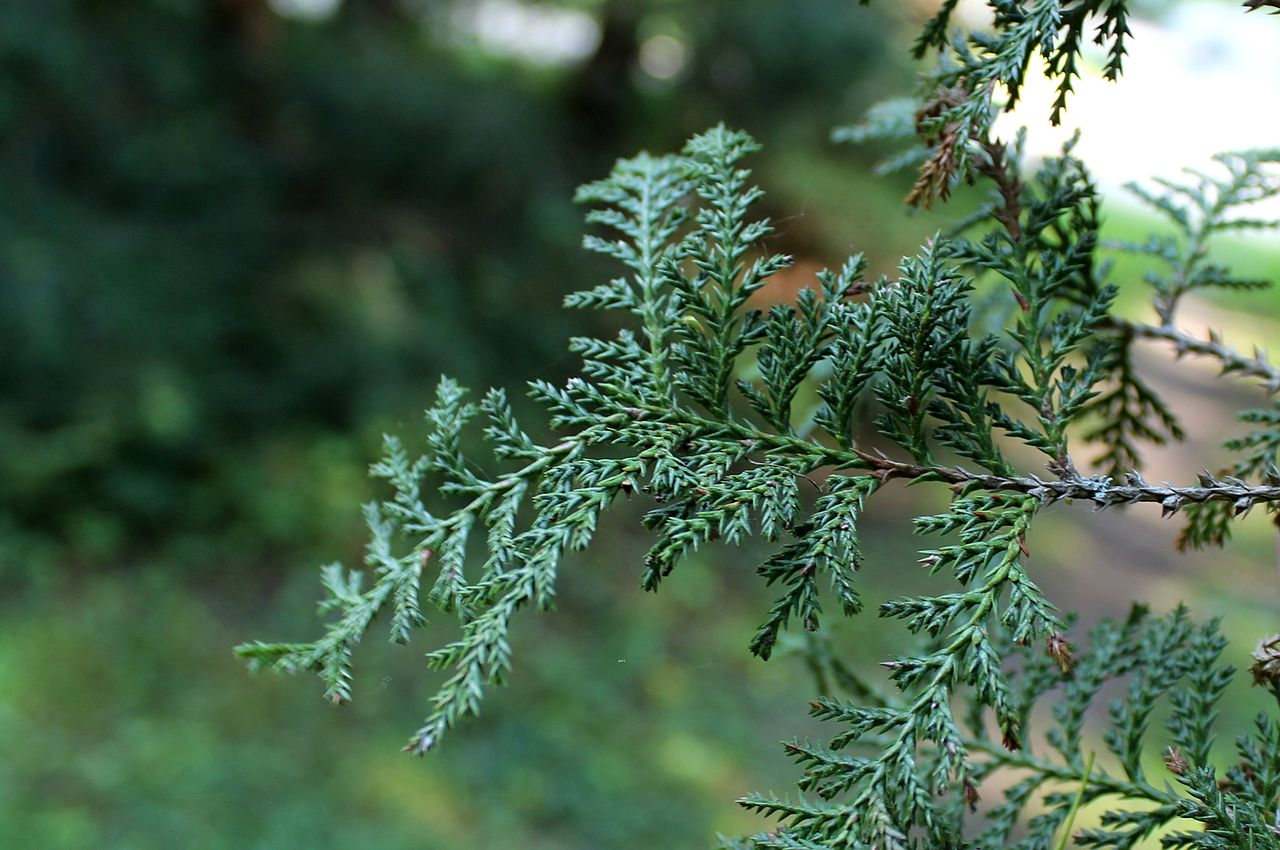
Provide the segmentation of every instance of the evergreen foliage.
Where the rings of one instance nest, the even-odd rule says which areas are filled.
[[[954,590],[893,599],[878,610],[919,637],[885,663],[894,690],[884,694],[815,641],[807,654],[812,670],[849,693],[813,702],[812,714],[839,727],[829,743],[795,740],[786,746],[803,771],[799,796],[751,795],[741,804],[777,819],[778,827],[726,848],[972,848],[1131,847],[1155,835],[1169,848],[1280,848],[1280,720],[1264,713],[1237,741],[1238,762],[1228,768],[1214,761],[1215,710],[1231,677],[1216,622],[1196,626],[1185,609],[1155,617],[1139,604],[1125,622],[1102,622],[1079,647],[1066,638],[1073,622],[1042,595],[1031,572],[1032,531],[1039,512],[1062,500],[1084,500],[1099,509],[1145,502],[1187,516],[1184,545],[1221,544],[1236,516],[1280,503],[1280,411],[1272,407],[1242,414],[1256,430],[1228,444],[1240,462],[1184,485],[1153,484],[1142,477],[1139,445],[1182,438],[1175,414],[1136,370],[1133,340],[1156,339],[1277,389],[1280,373],[1259,350],[1247,355],[1177,328],[1177,305],[1195,289],[1258,287],[1207,260],[1207,242],[1221,231],[1275,226],[1247,215],[1247,205],[1280,193],[1280,152],[1256,151],[1219,156],[1221,172],[1131,190],[1168,219],[1174,233],[1118,248],[1151,259],[1152,325],[1118,316],[1098,233],[1100,198],[1072,144],[1025,180],[1020,148],[991,137],[993,114],[1015,102],[1032,55],[1043,56],[1060,92],[1051,120],[1064,108],[1089,28],[1108,51],[1107,77],[1119,76],[1128,30],[1124,0],[992,0],[993,31],[953,35],[948,1],[917,41],[916,55],[942,54],[912,109],[925,154],[897,158],[921,168],[909,202],[928,204],[966,178],[992,187],[978,214],[901,261],[896,277],[868,281],[860,255],[819,277],[790,304],[754,310],[752,296],[791,261],[765,250],[771,224],[752,213],[759,196],[745,161],[758,147],[747,134],[719,126],[694,137],[677,156],[638,155],[578,192],[593,229],[584,246],[619,262],[624,275],[567,298],[569,307],[624,311],[633,321],[614,338],[573,340],[583,372],[563,385],[531,384],[559,438],[543,445],[523,430],[498,389],[473,405],[449,378],[439,384],[424,454],[412,458],[392,436],[372,473],[391,484],[391,498],[367,506],[369,579],[335,565],[324,568],[322,610],[336,616],[313,643],[252,643],[237,650],[253,667],[317,671],[334,703],[350,699],[351,656],[377,616],[385,613],[393,641],[405,642],[422,622],[421,599],[459,620],[460,636],[426,658],[447,676],[405,750],[421,756],[437,745],[511,670],[510,624],[521,607],[551,608],[564,555],[587,548],[605,509],[636,492],[653,502],[644,523],[654,536],[640,583],[653,592],[699,547],[759,537],[776,548],[756,571],[777,594],[748,648],[767,660],[785,628],[816,632],[832,605],[848,617],[861,612],[859,519],[867,503],[894,479],[946,489],[947,509],[915,519],[916,532],[931,538],[919,565],[955,579]],[[1106,682],[1129,683],[1109,705],[1102,760],[1086,751],[1085,723]],[[1255,651],[1254,682],[1280,700],[1280,662],[1274,637]],[[479,416],[496,465],[463,454],[462,432]],[[902,129],[902,105],[877,111],[851,138]],[[1078,807],[1104,798],[1112,807],[1097,829],[1074,830]],[[1096,474],[1077,467],[1079,452],[1100,449]],[[1163,752],[1165,775],[1151,775],[1143,754]],[[811,416],[797,400],[805,385],[820,399]],[[483,539],[484,560],[468,567],[472,539]],[[441,511],[427,487],[457,503]],[[1053,721],[1041,729],[1036,706],[1047,707]]]

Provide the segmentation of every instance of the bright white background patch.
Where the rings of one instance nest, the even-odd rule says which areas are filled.
[[[596,49],[602,36],[596,19],[586,12],[549,5],[518,2],[514,0],[477,0],[458,9],[451,22],[454,32],[460,36],[473,38],[490,51],[538,64],[559,64],[576,62],[588,58]]]
[[[341,4],[342,0],[269,0],[269,5],[274,11],[283,16],[314,20],[323,20],[335,14]]]
[[[1183,167],[1204,167],[1215,152],[1280,146],[1280,19],[1246,13],[1237,3],[1184,3],[1159,22],[1134,18],[1122,77],[1115,85],[1100,76],[1105,55],[1093,45],[1059,128],[1049,127],[1047,120],[1056,93],[1052,84],[1037,71],[1030,74],[1018,109],[997,121],[997,133],[1011,140],[1019,126],[1028,126],[1028,152],[1036,156],[1053,155],[1078,127],[1083,131],[1077,152],[1103,187],[1110,190],[1128,181],[1158,175],[1176,177]]]

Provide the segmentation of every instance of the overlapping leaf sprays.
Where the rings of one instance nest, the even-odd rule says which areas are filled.
[[[796,740],[787,747],[805,771],[799,799],[751,795],[743,804],[778,818],[779,828],[725,846],[767,848],[1061,848],[1080,804],[1116,798],[1101,827],[1076,836],[1080,847],[1131,847],[1182,817],[1204,828],[1165,837],[1170,847],[1277,847],[1280,761],[1275,720],[1264,715],[1238,743],[1239,765],[1215,769],[1210,746],[1215,709],[1228,679],[1216,626],[1194,627],[1184,610],[1154,618],[1138,607],[1126,623],[1098,625],[1085,652],[1066,637],[1070,624],[1038,590],[1031,571],[1035,517],[1054,502],[1079,499],[1101,508],[1145,502],[1188,515],[1187,544],[1220,543],[1235,515],[1280,503],[1280,414],[1268,409],[1245,415],[1261,428],[1232,445],[1245,456],[1233,469],[1180,486],[1147,482],[1140,473],[1139,445],[1182,437],[1174,413],[1139,375],[1130,352],[1135,339],[1154,339],[1280,388],[1280,373],[1259,350],[1248,356],[1177,328],[1177,304],[1196,289],[1254,287],[1208,261],[1207,242],[1220,230],[1271,225],[1238,215],[1241,206],[1280,192],[1275,153],[1253,152],[1220,158],[1226,176],[1201,175],[1138,194],[1168,217],[1177,234],[1126,247],[1165,267],[1149,275],[1155,323],[1118,317],[1099,251],[1099,198],[1071,147],[1024,179],[1018,149],[990,137],[993,89],[1001,83],[1014,98],[1031,54],[1044,55],[1064,97],[1070,87],[1085,22],[1099,15],[1116,74],[1127,33],[1124,2],[994,2],[995,34],[947,39],[948,2],[919,42],[947,53],[919,125],[933,145],[915,192],[942,197],[961,176],[991,182],[990,200],[956,233],[938,236],[888,278],[867,281],[861,256],[817,276],[814,287],[765,313],[752,309],[752,296],[790,261],[762,249],[771,225],[751,215],[760,194],[743,162],[757,147],[746,134],[719,127],[695,137],[680,155],[632,158],[578,193],[595,228],[585,246],[619,261],[626,275],[567,298],[570,307],[626,311],[632,324],[612,339],[573,339],[583,373],[561,387],[535,381],[530,392],[547,410],[557,439],[542,445],[522,430],[500,390],[473,404],[447,379],[428,412],[427,452],[412,459],[393,437],[372,473],[389,481],[393,497],[367,507],[369,576],[326,566],[322,610],[336,614],[323,637],[309,644],[247,644],[238,651],[255,666],[317,671],[335,703],[350,699],[351,655],[377,615],[386,612],[393,641],[406,642],[423,622],[422,600],[459,619],[460,635],[427,659],[447,676],[407,751],[426,754],[505,677],[512,663],[509,627],[519,608],[552,606],[564,554],[588,547],[600,516],[620,496],[641,493],[653,501],[644,521],[656,538],[640,570],[642,587],[654,591],[699,547],[759,537],[776,547],[756,572],[778,593],[749,647],[767,660],[787,627],[810,633],[807,661],[821,681],[838,683],[854,701],[823,697],[812,712],[843,727],[828,745]],[[894,693],[881,693],[819,640],[825,603],[859,614],[860,517],[894,479],[948,490],[947,510],[915,518],[917,532],[938,539],[919,564],[954,581],[949,592],[899,598],[879,608],[918,637],[885,663]],[[1084,720],[1105,681],[1128,677],[1127,695],[1113,702],[1106,744],[1120,768],[1102,768],[1085,751]],[[1253,677],[1280,699],[1273,642],[1262,641]],[[482,415],[492,459],[464,456],[463,428]],[[1147,777],[1141,756],[1151,745],[1163,750],[1170,782]],[[1101,475],[1076,462],[1078,443],[1101,447]],[[1033,706],[1051,701],[1054,725],[1032,730]],[[483,535],[486,555],[478,568],[467,565],[468,542]],[[1162,731],[1153,728],[1155,702],[1166,697],[1172,709]],[[439,513],[424,486],[458,501]],[[801,411],[800,390],[815,389],[818,409]]]
[[[475,713],[486,685],[502,681],[511,663],[509,620],[523,605],[550,606],[563,553],[587,546],[600,514],[620,494],[640,489],[658,502],[645,520],[658,539],[647,557],[642,583],[652,590],[690,553],[716,539],[733,543],[752,533],[781,544],[758,572],[782,591],[750,646],[767,659],[782,627],[817,628],[826,584],[847,615],[861,609],[856,583],[859,514],[891,478],[944,484],[955,492],[948,512],[916,521],[921,534],[954,536],[957,542],[924,552],[922,565],[954,576],[960,591],[891,601],[880,611],[930,639],[930,649],[888,662],[900,694],[894,705],[821,709],[824,715],[850,724],[839,745],[876,741],[865,757],[797,744],[793,751],[811,768],[805,784],[824,797],[849,796],[845,802],[820,808],[762,797],[747,802],[789,820],[792,834],[837,846],[908,841],[916,828],[940,842],[959,827],[942,803],[950,790],[972,799],[993,762],[977,757],[995,750],[953,715],[962,698],[995,717],[1003,753],[1023,752],[1028,673],[1011,682],[1004,665],[1011,647],[1040,647],[1059,677],[1071,669],[1062,624],[1027,572],[1028,533],[1039,508],[1064,498],[1085,498],[1100,506],[1141,501],[1203,504],[1274,501],[1280,488],[1210,480],[1190,489],[1082,476],[1071,460],[1067,436],[1106,382],[1123,377],[1112,349],[1128,337],[1109,318],[1113,290],[1094,281],[1095,197],[1078,162],[1064,155],[1015,196],[1001,188],[992,231],[979,239],[943,238],[902,263],[898,279],[865,283],[860,258],[820,277],[817,288],[764,316],[746,309],[749,297],[787,258],[749,255],[770,228],[748,215],[756,197],[741,159],[755,147],[744,134],[718,128],[694,139],[682,156],[623,161],[609,179],[583,189],[582,200],[604,205],[589,218],[614,230],[619,238],[590,237],[587,245],[621,260],[631,275],[569,298],[572,305],[630,310],[640,325],[610,340],[575,339],[585,372],[564,387],[532,386],[565,437],[550,447],[537,444],[515,422],[503,394],[492,391],[477,408],[447,379],[429,413],[428,453],[411,460],[394,438],[374,472],[393,484],[394,498],[369,507],[371,587],[336,567],[326,568],[327,608],[340,612],[326,636],[312,644],[251,644],[239,650],[256,664],[319,671],[336,702],[349,698],[350,654],[380,609],[389,609],[393,640],[405,641],[422,618],[418,605],[423,570],[435,572],[427,599],[460,619],[462,636],[428,658],[451,673],[407,749],[426,753],[464,715]],[[1002,278],[1013,315],[1003,331],[974,335],[970,268]],[[461,454],[460,430],[478,413],[490,420],[485,434],[510,470],[488,476]],[[821,363],[820,409],[804,437],[793,427],[795,394]],[[1050,476],[1019,474],[1000,446],[1011,437],[1043,453]],[[855,409],[875,405],[883,450],[862,448],[854,435]],[[735,365],[750,350],[757,354],[759,379],[737,384],[749,411],[729,404]],[[463,505],[445,516],[427,510],[420,487],[428,476]],[[464,556],[469,535],[484,528],[489,553],[478,575],[468,579]],[[807,510],[798,488],[822,475],[821,494]],[[519,522],[526,500],[533,518]]]

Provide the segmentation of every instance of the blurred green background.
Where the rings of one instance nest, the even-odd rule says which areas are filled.
[[[441,372],[479,387],[570,375],[567,336],[605,327],[611,317],[560,312],[560,298],[613,271],[577,249],[583,231],[572,188],[605,172],[616,155],[677,148],[688,134],[722,120],[749,130],[767,146],[755,165],[779,229],[770,246],[796,254],[805,273],[864,249],[884,272],[948,218],[900,213],[904,182],[870,177],[876,152],[830,148],[828,130],[912,83],[906,54],[918,13],[911,3],[863,8],[847,0],[583,0],[536,4],[505,0],[22,0],[0,6],[0,750],[0,848],[695,848],[760,825],[730,803],[744,791],[789,788],[796,775],[775,741],[814,730],[803,717],[812,686],[798,663],[752,661],[744,650],[769,594],[751,576],[754,552],[709,551],[654,599],[636,589],[645,542],[634,505],[610,517],[594,549],[568,566],[557,615],[522,617],[515,680],[444,750],[420,762],[398,752],[432,693],[420,653],[448,633],[442,622],[407,650],[372,640],[362,649],[352,706],[326,707],[315,681],[248,675],[229,648],[251,638],[301,639],[315,633],[316,564],[361,561],[360,503],[378,492],[363,476],[385,430],[411,436]],[[1066,511],[1043,522],[1044,581],[1055,598],[1098,615],[1123,610],[1129,597],[1197,601],[1197,612],[1229,613],[1228,634],[1249,645],[1275,618],[1275,578],[1265,525],[1250,526],[1224,579],[1220,553],[1168,562],[1173,526],[1135,515],[1076,520]],[[870,602],[917,585],[906,494],[891,492],[868,520]],[[1172,472],[1202,465],[1244,392],[1216,388],[1185,454],[1167,454]],[[864,618],[835,635],[844,652],[874,661],[892,640]],[[1210,374],[1151,357],[1161,381],[1184,401],[1204,397]],[[1238,252],[1258,272],[1275,271],[1275,254],[1250,243]],[[1131,212],[1120,214],[1116,236],[1147,226]],[[1206,305],[1229,322],[1233,303]]]

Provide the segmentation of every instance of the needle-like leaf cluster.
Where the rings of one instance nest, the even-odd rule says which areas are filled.
[[[745,805],[783,818],[783,829],[756,837],[754,847],[783,848],[878,846],[1005,848],[1024,850],[1062,846],[1070,833],[1079,848],[1130,848],[1156,835],[1164,848],[1280,848],[1275,799],[1280,789],[1280,728],[1274,715],[1258,714],[1252,729],[1236,738],[1233,758],[1224,769],[1215,764],[1215,718],[1233,671],[1220,662],[1226,644],[1215,621],[1196,627],[1183,607],[1161,618],[1136,605],[1125,622],[1102,621],[1090,631],[1087,651],[1074,656],[1052,637],[1046,645],[1019,642],[1011,633],[1002,639],[1002,654],[1021,667],[1008,705],[1024,724],[1034,717],[1044,724],[1042,736],[1013,747],[993,736],[988,713],[972,705],[952,738],[917,753],[918,766],[902,773],[930,778],[933,788],[897,788],[894,797],[874,802],[864,798],[875,777],[867,771],[897,746],[891,723],[910,708],[896,697],[868,705],[864,692],[857,703],[829,695],[812,703],[812,716],[841,726],[843,731],[828,743],[792,740],[786,749],[804,770],[800,787],[818,799],[746,798]],[[1108,721],[1098,753],[1085,733],[1086,719],[1105,704]],[[1073,820],[1081,805],[1109,805],[1096,828],[1074,829]],[[958,753],[964,753],[968,763],[957,794],[945,791]],[[851,803],[829,803],[852,788],[863,790]],[[912,811],[916,831],[909,837],[902,828],[906,811]],[[1119,680],[1127,684],[1107,701],[1101,691]],[[988,806],[984,798],[988,787],[1000,788],[1000,798]],[[875,837],[864,834],[868,816],[874,816]]]

